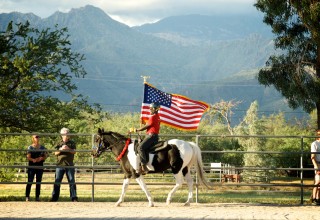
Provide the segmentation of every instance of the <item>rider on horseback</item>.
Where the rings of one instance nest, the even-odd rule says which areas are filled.
[[[156,144],[157,144],[159,139],[158,136],[160,129],[160,117],[158,113],[160,106],[158,103],[151,103],[150,106],[151,117],[148,120],[148,121],[145,126],[142,127],[138,129],[135,129],[135,132],[146,130],[147,135],[143,141],[139,144],[138,148],[138,152],[140,156],[141,166],[141,170],[138,172],[144,174],[148,173],[148,169],[146,165],[148,163],[149,157],[149,149]]]

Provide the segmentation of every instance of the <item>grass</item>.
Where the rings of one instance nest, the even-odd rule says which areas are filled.
[[[270,187],[230,186],[226,186],[222,184],[214,188],[214,190],[210,190],[200,187],[198,193],[198,203],[251,203],[289,205],[295,205],[300,204],[300,188],[294,187]],[[100,173],[95,175],[95,182],[99,184],[94,186],[94,202],[116,202],[119,198],[122,187],[122,174],[114,174]],[[168,194],[173,186],[174,180],[172,175],[148,175],[149,178],[146,181],[151,194],[156,202],[165,202]],[[19,176],[14,184],[0,184],[0,202],[11,201],[25,201],[25,184],[26,180],[24,174]],[[90,173],[77,173],[76,177],[78,198],[82,202],[92,202],[92,185],[84,184],[91,182],[92,178]],[[147,201],[146,196],[134,180],[132,180],[125,197],[126,202],[142,201]],[[51,193],[53,188],[54,173],[45,173],[41,190],[41,201],[49,201],[51,197]],[[178,190],[173,198],[172,202],[185,203],[188,193],[187,186],[185,185]],[[65,176],[62,187],[59,201],[70,201],[69,194],[69,188]],[[311,189],[308,188],[304,190],[304,204],[310,204],[309,200]],[[33,201],[35,196],[35,184],[33,184],[31,191],[31,201]],[[165,183],[158,185],[153,184],[160,181],[170,182],[172,184]],[[196,201],[196,193],[194,189],[194,201]],[[107,185],[102,185],[102,183],[112,183]],[[305,184],[311,184],[311,182]]]

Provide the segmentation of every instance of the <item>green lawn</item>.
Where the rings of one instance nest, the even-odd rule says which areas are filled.
[[[295,205],[300,204],[300,188],[294,187],[275,187],[271,188],[263,187],[250,187],[234,186],[230,185],[226,186],[222,184],[211,190],[200,187],[198,193],[198,202],[203,203],[252,203],[275,204],[282,204]],[[122,174],[115,174],[101,173],[95,175],[95,182],[99,183],[93,187],[88,184],[92,179],[91,173],[79,174],[76,175],[77,185],[77,191],[80,202],[92,202],[92,191],[94,188],[94,201],[101,202],[116,202],[120,196],[122,185]],[[158,174],[154,175],[148,175],[147,183],[155,202],[165,202],[167,195],[173,186],[174,180],[172,175],[163,175]],[[26,181],[24,173],[17,178],[14,184],[0,184],[0,201],[25,201],[25,184],[22,183]],[[132,180],[126,195],[125,201],[147,201],[145,195],[137,184],[135,180]],[[54,176],[54,173],[45,173],[41,193],[41,201],[50,201],[53,186]],[[173,198],[173,202],[179,202],[183,203],[186,201],[188,192],[185,184],[181,189],[179,189]],[[64,183],[61,187],[61,194],[60,201],[70,201],[69,194],[69,187],[66,183],[66,177],[64,177]],[[304,190],[304,204],[310,204],[309,198],[311,192],[309,187]],[[32,202],[34,200],[35,190],[35,186],[33,184],[30,197]],[[196,200],[196,190],[194,190],[194,203]],[[114,183],[114,185],[103,185],[103,183]],[[154,185],[161,180],[160,185]],[[169,185],[163,182],[171,182]]]

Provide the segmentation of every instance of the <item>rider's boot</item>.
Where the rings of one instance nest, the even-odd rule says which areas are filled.
[[[141,164],[141,168],[142,174],[143,175],[147,174],[149,171],[146,164]]]

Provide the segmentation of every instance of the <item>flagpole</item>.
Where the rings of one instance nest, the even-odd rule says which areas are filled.
[[[151,76],[141,76],[142,79],[143,77],[144,83],[147,83],[147,79],[151,78],[149,77]]]
[[[150,76],[141,75],[141,78],[143,78],[143,84],[147,83],[147,80],[151,78]],[[142,119],[140,119],[140,126],[141,128],[144,123],[142,123]],[[143,104],[143,101],[142,102]]]

